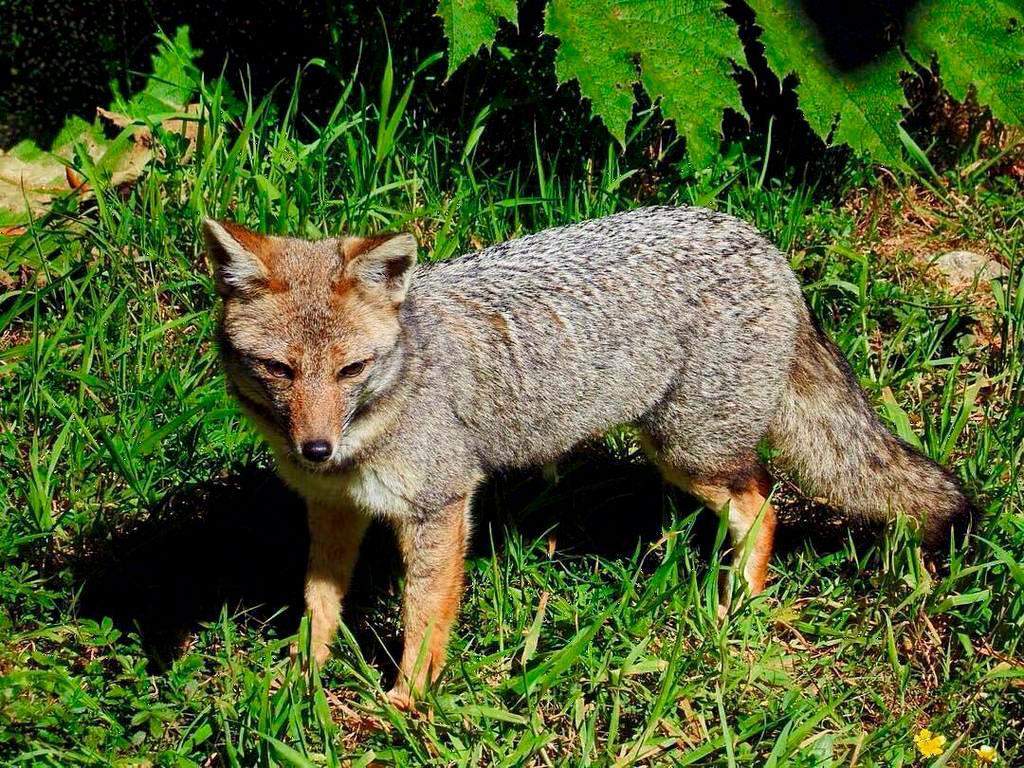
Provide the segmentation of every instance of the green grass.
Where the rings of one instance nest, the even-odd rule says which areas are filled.
[[[411,114],[389,72],[373,97],[348,89],[323,126],[303,120],[297,78],[289,105],[229,99],[216,79],[201,88],[209,116],[202,145],[185,161],[182,142],[165,135],[166,155],[129,193],[110,190],[97,175],[98,199],[38,219],[23,237],[0,239],[0,267],[12,277],[0,301],[0,756],[3,765],[595,765],[828,766],[973,765],[973,747],[991,743],[1006,766],[1024,763],[1024,489],[1020,476],[1024,446],[1024,270],[1017,256],[1024,241],[1020,190],[969,165],[939,177],[906,170],[894,181],[854,162],[845,173],[846,205],[794,183],[764,180],[757,160],[736,152],[709,169],[643,185],[611,146],[606,156],[509,167],[477,160],[477,151],[509,116],[482,114],[464,144],[452,145]],[[985,510],[967,547],[952,552],[949,571],[931,572],[904,526],[896,525],[879,538],[824,534],[794,523],[775,562],[770,590],[723,621],[715,619],[716,529],[692,500],[664,489],[624,433],[559,465],[558,477],[519,474],[487,488],[462,611],[442,683],[417,714],[397,713],[381,696],[394,665],[398,597],[387,543],[373,543],[336,656],[322,672],[303,675],[283,659],[297,616],[284,610],[302,578],[301,509],[273,481],[267,453],[225,394],[212,343],[214,296],[196,234],[202,215],[227,216],[268,231],[311,235],[407,228],[418,234],[426,257],[439,259],[532,231],[640,205],[643,200],[708,205],[752,221],[792,257],[811,304],[894,429],[958,472]],[[914,256],[935,255],[952,243],[996,253],[1012,270],[993,290],[952,296],[927,277]],[[947,737],[948,756],[919,758],[912,739],[923,726]],[[930,225],[909,247],[893,247],[893,232],[924,217]],[[798,519],[804,507],[783,490],[783,513]]]

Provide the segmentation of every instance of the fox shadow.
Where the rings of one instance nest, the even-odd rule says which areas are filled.
[[[150,660],[163,667],[183,651],[193,633],[225,612],[256,624],[269,637],[287,637],[296,631],[303,609],[303,584],[308,542],[304,503],[267,468],[247,467],[233,475],[182,488],[169,496],[132,529],[102,535],[102,541],[79,542],[80,555],[70,566],[72,579],[79,588],[78,616],[99,620],[108,616],[120,630],[137,634]],[[656,541],[670,520],[698,509],[698,503],[664,483],[657,470],[645,461],[616,457],[601,446],[588,446],[560,463],[556,475],[540,470],[505,473],[487,482],[476,494],[470,557],[501,557],[513,529],[523,541],[550,540],[562,554],[629,558],[639,545]],[[400,560],[390,529],[375,522],[366,537],[346,605],[346,621],[368,661],[390,668],[400,649],[400,629],[395,620],[399,596]],[[817,548],[840,548],[847,530],[808,516],[805,509],[798,521],[782,518],[777,539],[781,552],[810,538]],[[704,556],[710,551],[718,523],[713,514],[701,513],[693,530],[693,544]]]

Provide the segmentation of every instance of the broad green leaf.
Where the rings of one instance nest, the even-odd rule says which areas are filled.
[[[461,63],[485,46],[489,46],[494,41],[500,19],[506,19],[514,23],[517,16],[516,0],[440,0],[437,13],[443,22],[445,35],[449,42],[449,58],[448,71],[449,75],[456,70]]]
[[[978,101],[990,107],[995,118],[1017,125],[1024,123],[1024,2],[1013,0],[923,0],[913,7],[907,24],[906,43],[909,53],[921,64],[928,65],[934,55],[937,59],[942,82],[953,97],[962,101],[972,85],[976,88]]]
[[[906,136],[898,130],[907,104],[899,76],[912,67],[907,54],[925,65],[935,58],[946,86],[954,97],[963,100],[971,86],[998,119],[1024,125],[1024,0],[924,0],[911,6],[902,38],[862,62],[836,61],[809,5],[799,0],[751,0],[768,64],[782,78],[795,74],[801,109],[812,129],[830,143],[845,143],[883,163],[898,164]],[[638,86],[644,89],[685,137],[693,162],[703,164],[713,156],[720,140],[721,112],[727,107],[743,112],[732,74],[744,58],[735,23],[723,13],[722,0],[549,0],[545,13],[545,32],[560,39],[554,66],[560,83],[574,79],[612,135],[624,144]],[[514,20],[517,6],[513,0],[440,0],[438,10],[450,43],[449,73],[482,46],[492,44],[500,19]],[[899,21],[893,13],[878,22],[882,28]],[[827,33],[842,37],[844,29]]]
[[[545,20],[545,32],[559,38],[560,42],[555,61],[556,74],[560,83],[576,79],[582,94],[591,101],[593,111],[600,117],[613,136],[624,142],[626,125],[632,114],[634,99],[633,88],[638,76],[636,66],[628,50],[619,48],[618,20],[614,18],[615,10],[606,3],[589,3],[584,0],[561,0],[549,3]]]
[[[902,118],[900,107],[907,106],[899,78],[900,71],[907,68],[907,62],[896,45],[860,66],[841,67],[830,58],[818,28],[798,0],[751,0],[769,64],[780,78],[794,73],[799,79],[797,90],[801,110],[814,132],[834,143],[845,143],[885,163],[898,163],[900,142],[897,126]]]
[[[287,744],[273,737],[267,735],[261,734],[268,743],[270,750],[274,757],[284,765],[294,768],[317,768],[317,764],[312,761],[300,752]]]
[[[636,0],[592,2],[585,0],[551,0],[546,13],[545,32],[560,39],[555,65],[559,81],[575,80],[613,136],[624,143],[626,126],[634,105],[634,85],[639,83],[653,100],[659,100],[663,114],[676,122],[695,164],[705,164],[719,148],[722,112],[726,107],[744,112],[733,77],[734,62],[743,62],[743,53],[734,22],[724,15],[720,0]]]

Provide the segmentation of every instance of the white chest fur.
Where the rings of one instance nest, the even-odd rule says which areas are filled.
[[[412,512],[412,506],[400,477],[395,473],[384,474],[371,467],[359,467],[344,475],[342,485],[343,493],[358,507],[373,515],[385,517],[406,515]]]
[[[301,469],[288,460],[278,461],[278,471],[287,484],[293,488],[309,502],[327,505],[351,504],[371,515],[385,517],[402,516],[412,512],[411,497],[400,471],[384,471],[372,465],[359,465],[340,473],[318,473]]]

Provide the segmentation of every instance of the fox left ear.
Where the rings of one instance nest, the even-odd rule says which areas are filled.
[[[366,237],[348,237],[343,240],[341,249],[344,263],[336,285],[347,280],[353,280],[381,290],[396,304],[403,302],[410,285],[417,256],[417,242],[410,233]]]
[[[270,282],[275,247],[273,238],[256,233],[231,222],[208,219],[203,220],[203,232],[207,253],[213,265],[218,293],[225,297],[235,293],[254,293],[266,287]]]

